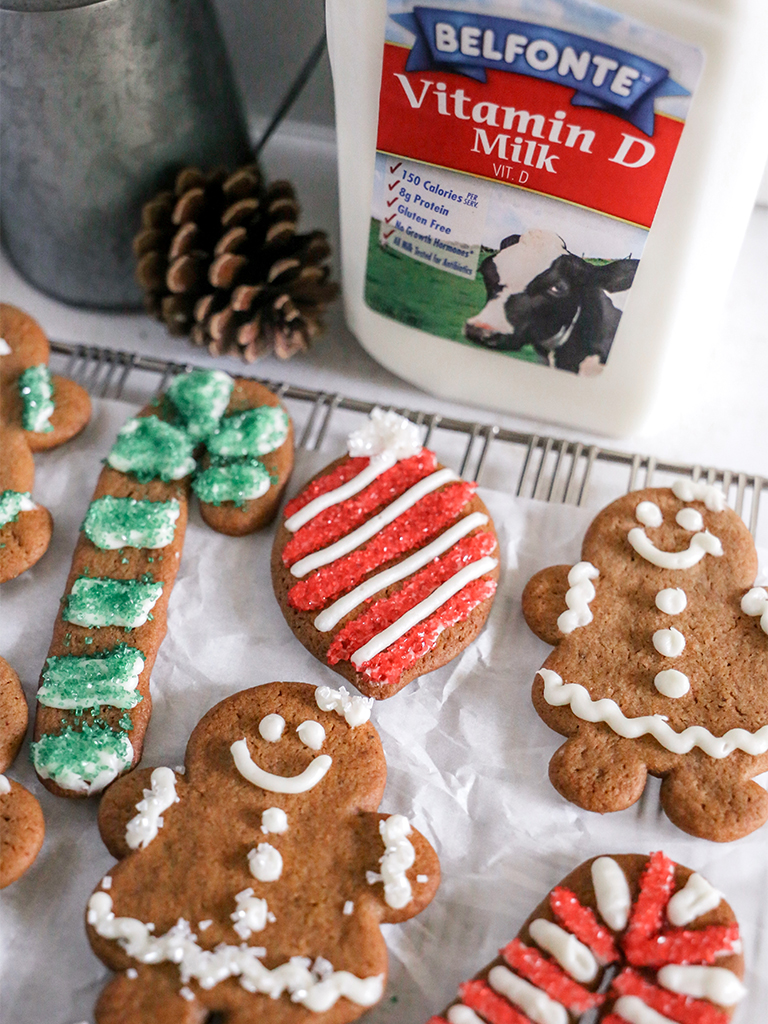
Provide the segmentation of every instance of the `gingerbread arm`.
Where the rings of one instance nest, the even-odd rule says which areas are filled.
[[[558,565],[541,570],[530,579],[525,588],[522,597],[522,608],[525,619],[530,629],[545,643],[555,646],[559,643],[563,635],[558,628],[557,621],[560,614],[566,610],[566,593],[569,587],[568,576],[571,566],[565,565]]]
[[[365,890],[378,905],[381,923],[400,923],[420,913],[432,901],[440,882],[440,866],[436,852],[424,836],[409,825],[404,815],[365,814],[369,849],[380,849],[381,853],[366,871]],[[402,865],[410,861],[410,865],[403,870]]]
[[[177,774],[163,768],[158,775],[154,774],[158,769],[144,768],[118,778],[105,792],[100,802],[98,814],[98,825],[102,839],[110,853],[117,859],[122,859],[132,852],[127,835],[127,826],[139,813],[137,806],[150,792],[150,801],[157,797],[149,817],[171,813],[172,803],[168,803],[175,795],[174,804],[183,798],[184,780]],[[173,789],[168,785],[171,773],[173,777]],[[168,805],[163,809],[157,810],[164,804]]]

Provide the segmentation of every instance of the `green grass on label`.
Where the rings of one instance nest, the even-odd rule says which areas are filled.
[[[426,332],[478,349],[485,348],[464,337],[463,330],[466,319],[478,313],[486,304],[486,290],[481,276],[469,280],[426,264],[379,244],[380,221],[372,218],[369,239],[365,301],[371,309],[395,320]],[[542,361],[529,344],[519,351],[504,353],[515,358],[538,363]],[[482,247],[479,262],[497,251]]]

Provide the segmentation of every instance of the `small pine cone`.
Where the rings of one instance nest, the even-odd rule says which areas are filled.
[[[145,293],[145,305],[149,313],[164,321],[170,333],[176,335],[188,334],[192,325],[195,302],[208,288],[207,274],[221,233],[224,215],[237,206],[253,217],[261,206],[264,192],[262,178],[257,165],[245,165],[230,176],[221,168],[205,174],[196,168],[185,168],[177,175],[174,190],[161,192],[142,207],[142,228],[134,238],[133,248],[137,261],[136,276]]]

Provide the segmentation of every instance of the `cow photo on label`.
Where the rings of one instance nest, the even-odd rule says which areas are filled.
[[[464,333],[469,340],[496,351],[517,352],[528,343],[548,365],[584,375],[600,373],[609,353],[622,314],[608,295],[631,288],[639,260],[627,258],[596,265],[569,252],[563,239],[551,230],[535,229],[504,238],[496,255],[487,257],[479,267],[486,288],[487,300],[482,310],[465,322]]]

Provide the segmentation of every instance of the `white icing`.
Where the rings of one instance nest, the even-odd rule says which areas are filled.
[[[488,983],[492,988],[522,1010],[536,1024],[568,1024],[569,1017],[565,1007],[551,999],[545,992],[514,974],[508,968],[498,965],[491,969],[488,976]]]
[[[11,787],[10,782],[4,775],[0,774],[0,795],[4,795],[11,792]]]
[[[126,977],[130,980],[136,980],[138,977],[138,971],[134,968],[128,968],[126,972]]]
[[[429,876],[423,874],[419,874],[415,877],[418,884],[424,884],[428,882]]]
[[[185,1000],[190,1001],[194,1001],[195,997],[193,992],[188,986],[184,986],[180,988],[179,993]]]
[[[6,355],[11,354],[12,350],[8,342],[4,338],[0,337],[0,355]]]
[[[591,876],[599,914],[608,926],[615,931],[623,931],[628,922],[631,905],[631,894],[625,873],[617,862],[612,858],[603,856],[593,861],[591,868]]]
[[[653,645],[657,652],[668,658],[674,658],[679,656],[685,648],[685,639],[682,633],[674,627],[667,629],[663,629],[655,631],[652,638]]]
[[[268,843],[262,843],[247,853],[250,872],[258,881],[269,882],[277,880],[282,875],[283,861],[280,852]]]
[[[406,512],[422,498],[450,482],[459,479],[451,469],[441,469],[422,479],[389,504],[386,508],[349,534],[332,544],[308,555],[294,563],[290,570],[292,575],[299,578],[350,553],[373,537],[384,527]]]
[[[346,916],[350,916],[354,911],[354,902],[350,900],[346,900],[344,904],[342,913]]]
[[[468,584],[491,571],[498,565],[498,561],[490,556],[486,556],[465,566],[433,591],[429,596],[407,611],[389,626],[377,634],[351,655],[350,662],[358,669],[395,642],[410,630],[432,614]]]
[[[208,929],[213,923],[213,919],[207,919],[198,922],[198,927],[200,931],[204,931]]]
[[[56,771],[40,759],[39,751],[33,752],[33,762],[35,770],[41,779],[50,778],[61,788],[90,795],[100,792],[133,763],[133,747],[126,734],[119,734],[120,751],[91,750],[88,764],[79,772],[76,767],[65,766]],[[84,772],[93,770],[92,781],[87,781]]]
[[[316,750],[321,749],[326,737],[326,733],[324,727],[318,722],[311,720],[306,720],[297,727],[297,733],[302,743],[311,749]]]
[[[723,897],[707,880],[697,873],[693,873],[688,879],[684,887],[676,892],[669,901],[667,908],[667,916],[671,924],[678,928],[689,924],[702,915],[718,907]]]
[[[550,953],[566,972],[578,982],[589,983],[594,980],[598,972],[598,963],[590,950],[574,936],[553,922],[541,918],[533,921],[529,927],[530,934],[539,947]]]
[[[158,767],[152,773],[150,779],[151,789],[143,789],[143,799],[136,804],[136,809],[139,813],[127,823],[125,836],[127,845],[132,849],[145,848],[157,835],[159,830],[163,825],[163,812],[179,801],[175,787],[175,776],[172,770],[166,767]]]
[[[291,532],[296,532],[323,511],[343,502],[361,491],[387,470],[391,468],[397,461],[394,456],[387,452],[379,456],[372,458],[367,466],[350,480],[336,488],[320,495],[309,502],[286,520],[284,526]]]
[[[483,1020],[470,1008],[460,1004],[454,1004],[447,1012],[446,1016],[449,1024],[484,1024]]]
[[[285,726],[285,720],[281,715],[273,713],[266,716],[261,720],[258,727],[261,737],[269,742],[275,742],[279,741],[283,733]]]
[[[768,593],[763,587],[756,587],[747,592],[743,597],[741,601],[741,610],[746,614],[753,617],[760,617],[760,624],[762,631],[768,634]]]
[[[672,699],[679,699],[689,692],[690,688],[690,681],[687,675],[676,669],[668,669],[658,672],[654,678],[654,685],[661,694]]]
[[[613,1007],[614,1012],[630,1024],[676,1024],[671,1019],[659,1013],[635,996],[621,996]]]
[[[322,611],[314,620],[315,627],[321,632],[329,631],[345,616],[370,597],[412,574],[449,549],[459,540],[478,527],[488,522],[488,516],[478,511],[465,517],[430,543],[402,561],[371,577]]]
[[[579,627],[585,626],[592,621],[593,616],[588,604],[595,598],[595,588],[591,581],[599,577],[599,570],[589,562],[583,561],[574,565],[569,572],[568,577],[569,588],[565,596],[565,602],[568,610],[562,613],[556,622],[561,633],[567,634]]]
[[[342,716],[350,727],[354,728],[366,723],[370,718],[373,699],[350,695],[346,688],[342,686],[337,689],[327,686],[320,686],[315,689],[315,699],[318,707],[324,711],[332,711]]]
[[[569,705],[575,716],[585,721],[606,723],[615,733],[625,738],[634,739],[644,735],[651,735],[666,749],[677,754],[686,754],[696,746],[713,759],[722,759],[735,750],[741,750],[752,756],[768,752],[768,724],[752,734],[744,729],[731,729],[723,737],[716,737],[704,726],[691,726],[679,733],[673,730],[660,715],[627,717],[610,697],[593,701],[585,687],[574,683],[566,684],[556,672],[543,668],[538,673],[544,681],[544,698],[552,707]]]
[[[396,814],[379,823],[379,830],[385,846],[385,854],[380,858],[381,874],[375,878],[384,882],[384,901],[394,909],[402,909],[412,900],[412,889],[406,873],[415,861],[415,851],[407,836],[411,834],[411,826],[405,816]]]
[[[235,898],[236,904],[236,909],[230,916],[233,923],[233,927],[242,940],[247,940],[252,933],[264,930],[269,920],[269,911],[267,901],[254,896],[254,890],[250,887],[236,894]]]
[[[254,763],[250,755],[246,738],[233,743],[230,748],[236,766],[241,775],[256,786],[270,792],[296,794],[307,792],[320,782],[331,766],[332,760],[329,755],[319,755],[297,776],[287,777],[267,772]]]
[[[686,502],[691,502],[695,500],[702,501],[709,510],[715,512],[724,511],[727,505],[725,494],[719,487],[702,482],[687,480],[678,480],[673,483],[672,491],[679,500]]]
[[[682,588],[664,588],[656,596],[655,601],[656,607],[661,611],[670,615],[676,615],[681,613],[687,606],[687,596],[685,592]]]
[[[663,519],[662,513],[658,505],[650,501],[643,501],[638,504],[635,513],[637,521],[648,527],[657,527],[661,526]]]
[[[723,552],[721,541],[708,531],[699,532],[693,535],[687,549],[671,552],[658,549],[641,527],[630,529],[628,536],[629,542],[636,552],[652,564],[665,569],[683,570],[693,567],[708,553],[716,557],[722,556]]]
[[[113,881],[111,876],[105,875],[102,879],[100,885],[103,890],[110,890],[112,886]]]
[[[214,950],[203,949],[198,945],[187,921],[182,919],[164,935],[154,936],[147,924],[132,918],[118,918],[113,914],[111,897],[102,891],[92,894],[88,904],[87,920],[100,936],[109,940],[116,940],[129,956],[143,963],[154,964],[164,962],[177,963],[182,983],[195,979],[205,991],[230,977],[238,978],[241,986],[251,992],[265,994],[275,999],[288,991],[292,1000],[315,1012],[326,1012],[343,996],[362,1006],[371,1006],[382,997],[384,984],[384,975],[361,978],[344,971],[319,974],[307,958],[295,957],[269,971],[261,962],[266,950],[260,947],[221,944]]]
[[[347,445],[348,452],[351,457],[375,457],[388,452],[398,461],[418,454],[422,449],[420,428],[404,417],[392,411],[385,411],[376,406],[371,412],[368,419],[363,426],[349,435]]]
[[[658,972],[657,977],[662,986],[673,992],[699,999],[707,999],[720,1006],[727,1007],[733,1006],[743,999],[747,991],[739,979],[732,971],[721,967],[682,965],[664,965]]]
[[[271,807],[263,811],[261,817],[261,829],[262,833],[267,834],[272,833],[281,834],[287,831],[288,825],[288,821],[286,813],[283,809],[276,807]]]
[[[678,512],[675,518],[678,525],[691,532],[699,531],[704,528],[703,518],[700,512],[692,508],[684,508]]]

